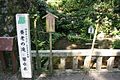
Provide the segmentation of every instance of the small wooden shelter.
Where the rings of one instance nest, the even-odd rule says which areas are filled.
[[[47,11],[48,14],[42,17],[42,19],[46,17],[46,32],[55,32],[55,18],[59,18],[57,16]]]

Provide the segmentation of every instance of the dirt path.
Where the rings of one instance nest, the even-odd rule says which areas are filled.
[[[43,77],[43,78],[39,76],[37,76],[33,79],[22,79],[20,76],[20,74],[16,74],[18,75],[14,74],[14,75],[8,74],[4,74],[0,73],[0,80],[120,80],[120,72],[116,72],[118,71],[114,72],[90,72],[89,74],[87,73],[82,72],[68,73],[69,72],[65,73],[57,73],[52,76]]]
[[[41,79],[37,79],[40,80],[120,80],[120,72],[103,72],[99,73],[97,72],[93,72],[89,74],[81,73],[71,73],[56,75],[54,76]]]

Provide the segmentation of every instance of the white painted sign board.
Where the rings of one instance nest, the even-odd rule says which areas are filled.
[[[30,25],[29,18],[29,14],[16,14],[16,23],[17,33],[18,45],[19,51],[20,65],[22,78],[32,78],[32,74],[31,63],[32,59],[31,61],[31,46],[30,42],[31,44],[30,39]]]
[[[88,33],[93,34],[94,33],[94,29],[91,25],[88,29]]]

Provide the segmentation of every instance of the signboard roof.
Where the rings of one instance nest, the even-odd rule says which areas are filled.
[[[47,11],[45,12],[49,13],[41,18],[44,19],[46,17],[51,16],[57,18],[59,18],[57,16]]]

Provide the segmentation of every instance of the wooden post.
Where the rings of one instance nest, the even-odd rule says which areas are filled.
[[[16,59],[17,61],[16,56],[14,52],[14,51],[11,52],[12,62],[13,68],[13,72],[14,74],[17,70],[17,62]]]
[[[114,61],[115,57],[110,57],[107,61],[107,68],[108,70],[112,70],[114,65]]]
[[[53,67],[52,58],[52,33],[50,31],[49,35],[50,47],[50,61],[49,59],[50,63],[49,67],[50,69],[50,73],[54,72],[53,71]]]
[[[55,32],[55,18],[59,18],[58,17],[47,11],[48,14],[42,17],[43,18],[41,19],[46,18],[46,32],[49,32],[49,36],[50,48],[50,57],[49,61],[50,65],[49,66],[51,75],[53,71],[52,57],[52,32]]]
[[[73,70],[77,69],[78,67],[78,58],[77,57],[73,57]]]
[[[0,51],[0,57],[2,65],[3,71],[5,71],[6,67],[5,60],[3,54],[4,53]],[[1,66],[1,65],[0,64],[0,66]]]
[[[34,16],[36,17],[34,21],[34,27],[35,33],[34,31],[35,39],[36,51],[36,56],[37,54],[36,58],[37,66],[38,72],[41,68],[41,55],[40,57],[38,53],[38,49],[37,36],[37,23],[36,25],[38,17],[39,16]]]

